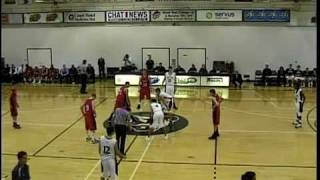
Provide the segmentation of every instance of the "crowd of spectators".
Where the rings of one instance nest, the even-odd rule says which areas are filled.
[[[317,69],[315,68],[311,71],[307,66],[304,71],[302,70],[300,65],[297,65],[295,70],[292,65],[291,63],[288,68],[285,70],[283,66],[280,66],[278,70],[271,70],[268,64],[266,64],[264,69],[262,70],[264,71],[256,71],[256,84],[267,86],[275,85],[278,86],[288,86],[292,87],[294,82],[299,80],[301,81],[303,86],[308,87],[315,87],[316,85],[316,81]]]
[[[72,65],[69,68],[64,64],[60,70],[52,65],[49,67],[43,66],[45,65],[40,66],[36,66],[32,67],[27,64],[18,66],[13,65],[9,66],[7,63],[6,66],[2,69],[1,73],[2,79],[3,77],[3,82],[13,82],[17,83],[21,82],[28,83],[70,83],[78,84],[80,81],[79,72],[79,68]],[[91,64],[88,64],[87,71],[89,82],[94,83],[95,81],[95,70]]]

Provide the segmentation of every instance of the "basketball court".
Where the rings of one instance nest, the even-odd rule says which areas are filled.
[[[316,88],[304,88],[306,99],[303,115],[303,128],[295,129],[291,123],[295,118],[294,93],[292,88],[274,87],[255,87],[251,84],[245,84],[243,89],[218,88],[218,94],[223,96],[225,100],[221,106],[221,119],[220,136],[217,141],[208,140],[208,136],[212,134],[211,109],[211,103],[208,92],[210,88],[178,87],[177,95],[181,95],[177,100],[178,110],[172,112],[183,117],[188,121],[188,126],[181,130],[169,134],[169,139],[164,139],[163,135],[154,136],[148,141],[142,136],[131,135],[127,137],[126,148],[128,158],[121,161],[119,167],[119,180],[207,180],[211,179],[224,180],[240,179],[242,173],[249,170],[255,171],[259,180],[316,180],[316,132],[312,129],[316,120]],[[21,150],[28,152],[32,179],[39,180],[95,180],[100,178],[100,164],[98,150],[98,145],[85,142],[84,120],[81,116],[80,107],[87,95],[79,95],[79,87],[75,85],[61,85],[57,84],[39,85],[27,85],[19,84],[18,91],[20,107],[19,116],[23,129],[17,130],[12,127],[8,100],[11,86],[7,85],[2,86],[2,160],[3,169],[2,179],[11,179],[11,170],[17,162],[16,153]],[[105,133],[102,123],[110,114],[113,109],[116,91],[112,81],[107,81],[88,86],[88,93],[95,92],[97,96],[97,123],[99,136]],[[135,108],[139,100],[133,93],[131,100],[133,111],[137,111]],[[136,87],[130,87],[129,92],[137,91]],[[146,103],[142,111],[149,111]]]

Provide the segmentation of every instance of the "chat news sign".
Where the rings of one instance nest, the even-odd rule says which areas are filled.
[[[220,86],[229,87],[230,77],[228,76],[201,76],[201,86]]]
[[[64,22],[69,23],[83,23],[81,22],[88,23],[94,23],[105,22],[105,12],[64,12]]]
[[[24,23],[29,24],[37,24],[46,23],[44,24],[51,23],[62,23],[63,19],[63,14],[61,13],[26,13],[28,14],[24,14]]]
[[[7,25],[8,24],[23,24],[23,14],[1,14],[1,24]]]
[[[107,22],[115,22],[119,23],[124,22],[149,22],[150,18],[149,11],[133,11],[135,10],[127,11],[122,11],[118,10],[120,11],[107,11],[106,14],[106,18]]]
[[[264,10],[243,10],[243,21],[248,22],[290,22],[290,10],[286,9],[282,10],[278,10],[266,9]]]
[[[200,76],[191,76],[177,75],[176,78],[176,85],[179,86],[198,86],[202,85],[200,83]]]
[[[197,10],[197,21],[242,21],[242,10]]]
[[[182,21],[195,21],[195,10],[155,10],[151,11],[151,21],[160,21],[158,22],[165,21],[171,22]]]

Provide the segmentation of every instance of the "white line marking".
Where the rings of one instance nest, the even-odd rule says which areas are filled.
[[[84,179],[84,180],[88,180],[89,178],[97,167],[100,163],[100,159],[95,165]]]
[[[221,132],[228,132],[243,133],[272,133],[287,134],[304,134],[313,135],[316,133],[312,132],[306,132],[290,131],[260,131],[252,130],[254,131],[250,130],[221,130]]]
[[[129,179],[130,180],[132,180],[135,175],[135,174],[141,163],[146,153],[150,146],[153,139],[153,135],[150,139],[150,140],[144,151],[141,156],[134,170]]]

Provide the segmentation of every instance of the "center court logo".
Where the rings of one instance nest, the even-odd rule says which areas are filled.
[[[128,134],[135,135],[139,135],[141,136],[148,135],[149,128],[152,123],[150,117],[150,112],[133,112],[132,111],[131,116],[133,120],[132,125],[132,130],[128,131]],[[154,134],[163,134],[163,128],[167,128],[167,132],[169,133],[178,131],[184,129],[188,124],[188,123],[187,119],[181,116],[177,115],[173,113],[165,113],[165,118],[164,116],[165,122],[165,126],[158,130],[153,133]]]

